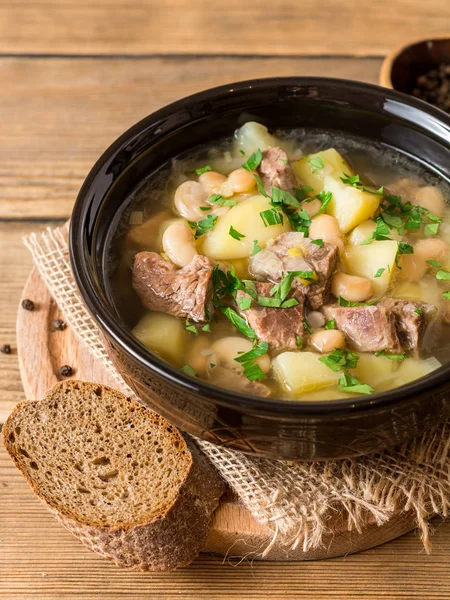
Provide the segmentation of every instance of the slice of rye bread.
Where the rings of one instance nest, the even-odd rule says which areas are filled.
[[[91,549],[114,561],[117,565],[142,570],[169,570],[189,564],[200,552],[207,538],[212,517],[224,490],[224,484],[214,468],[192,443],[187,442],[178,431],[163,418],[124,395],[108,387],[80,381],[69,380],[55,385],[42,401],[24,402],[17,405],[2,428],[6,449],[34,491],[64,526]]]

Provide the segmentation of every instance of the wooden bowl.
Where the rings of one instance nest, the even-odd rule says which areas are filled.
[[[401,92],[411,94],[416,85],[417,77],[438,66],[443,63],[450,64],[450,34],[447,35],[421,39],[395,49],[387,56],[382,65],[379,78],[379,82],[381,86],[394,89]]]

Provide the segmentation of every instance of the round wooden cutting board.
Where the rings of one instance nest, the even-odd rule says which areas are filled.
[[[42,399],[47,389],[63,378],[57,373],[62,365],[69,365],[74,369],[73,378],[94,382],[115,387],[115,381],[87,350],[80,345],[70,327],[62,331],[52,329],[52,321],[65,318],[51,297],[37,270],[33,269],[23,291],[23,298],[30,298],[35,304],[35,310],[31,312],[20,308],[17,323],[17,341],[21,375],[27,399]],[[347,531],[347,525],[343,515],[336,514],[329,521],[329,534],[325,535],[322,547],[304,552],[301,547],[291,551],[276,542],[264,559],[281,561],[306,560],[329,558],[353,553],[376,546],[400,536],[417,527],[411,513],[400,513],[381,526],[377,526],[374,522],[365,527],[361,533]],[[257,523],[243,506],[228,493],[223,499],[214,517],[209,537],[204,551],[217,553],[229,558],[242,557],[259,559],[273,537],[272,531],[266,527]]]

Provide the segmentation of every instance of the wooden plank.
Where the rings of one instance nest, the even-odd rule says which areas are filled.
[[[0,535],[2,546],[0,557],[0,600],[28,600],[32,597],[47,600],[99,600],[103,598],[129,600],[151,599],[158,600],[227,600],[231,599],[262,600],[269,598],[276,600],[328,600],[333,599],[382,600],[441,600],[448,597],[450,586],[450,522],[439,523],[434,538],[434,555],[425,555],[415,534],[409,534],[372,550],[338,559],[301,563],[266,563],[245,561],[241,562],[231,556],[227,560],[209,555],[201,555],[190,567],[169,574],[159,573],[139,573],[119,569],[89,551],[59,525],[34,496],[0,444]]]
[[[439,33],[450,18],[450,4],[445,0],[430,0],[426,2],[415,2],[411,0],[383,0],[356,3],[352,0],[323,0],[319,4],[314,0],[295,2],[288,0],[273,0],[269,3],[213,0],[167,0],[163,2],[155,0],[104,0],[98,3],[87,0],[39,0],[4,0],[0,7],[0,52],[13,53],[104,54],[108,53],[129,54],[142,53],[225,54],[326,55],[330,54],[351,55],[383,55],[393,46],[417,37]]]
[[[255,77],[299,75],[323,75],[375,82],[380,64],[378,59],[210,58],[157,58],[137,60],[124,59],[34,59],[2,58],[0,62],[0,111],[2,118],[0,137],[0,218],[67,218],[84,177],[100,154],[116,137],[133,124],[156,109],[183,96],[220,84]]]

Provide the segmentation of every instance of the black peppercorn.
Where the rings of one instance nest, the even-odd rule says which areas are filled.
[[[53,330],[57,330],[61,331],[65,329],[67,326],[65,322],[63,320],[59,319],[55,319],[54,321],[53,319],[51,326]]]
[[[11,354],[12,350],[11,351],[11,347],[9,344],[5,344],[0,347],[0,352],[6,354]]]
[[[35,307],[34,303],[32,300],[28,299],[24,299],[21,304],[23,309],[24,309],[28,311],[33,311]]]
[[[64,377],[69,377],[73,374],[73,370],[71,366],[67,365],[63,365],[59,370],[59,374]]]

